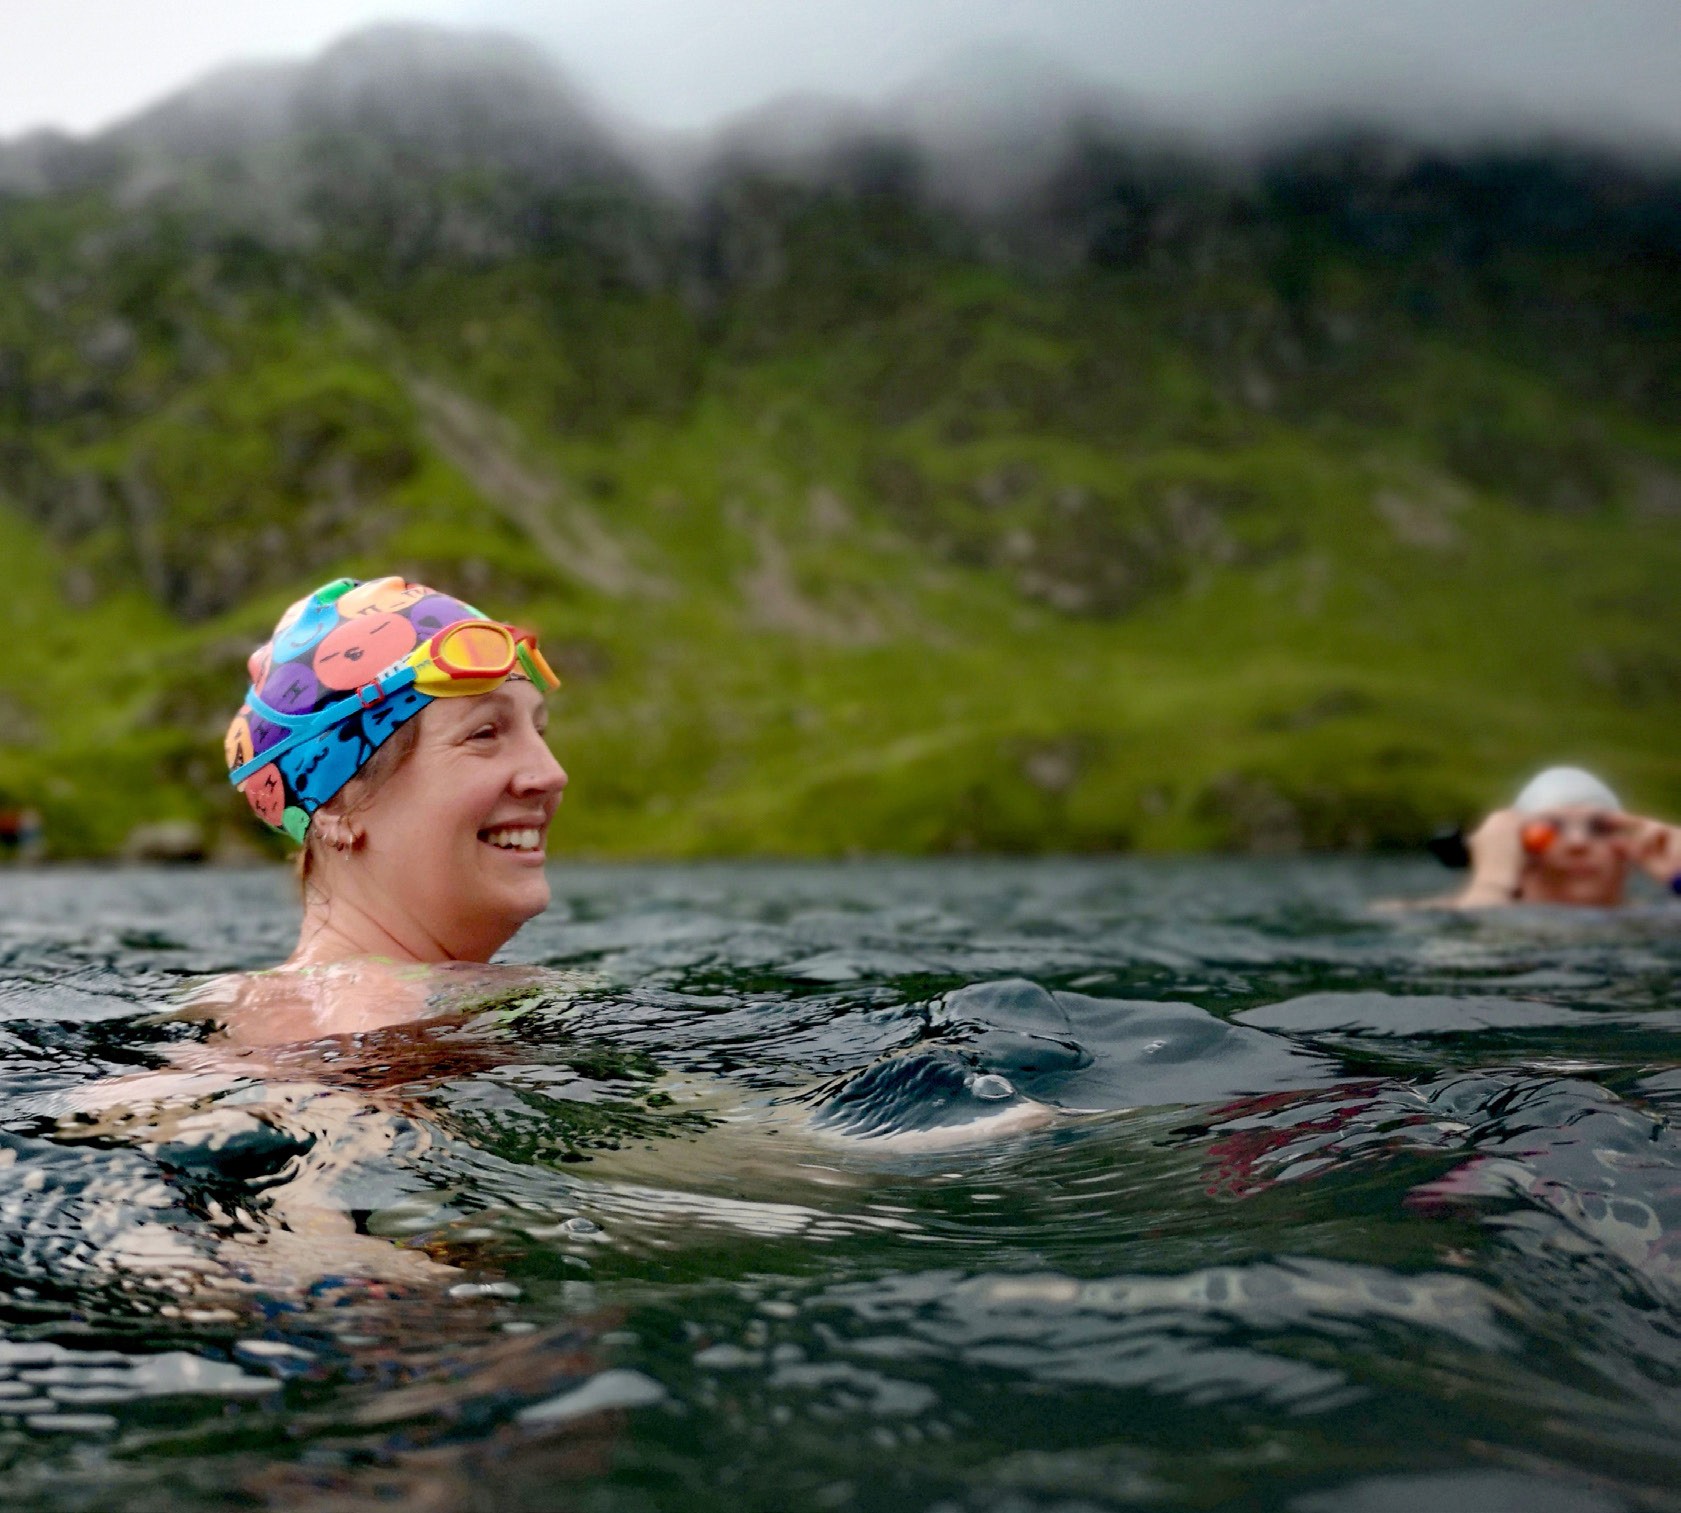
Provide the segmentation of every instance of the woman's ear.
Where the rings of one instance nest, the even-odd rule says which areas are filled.
[[[343,815],[318,812],[313,823],[313,828],[323,844],[339,852],[350,852],[361,848],[365,839],[365,835]]]

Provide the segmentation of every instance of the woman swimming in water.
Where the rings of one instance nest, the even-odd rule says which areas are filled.
[[[1491,813],[1468,840],[1472,873],[1466,888],[1449,903],[1457,908],[1480,908],[1525,903],[1610,907],[1622,904],[1630,868],[1638,866],[1667,888],[1676,888],[1681,878],[1681,828],[1625,812],[1616,795],[1601,780],[1577,767],[1554,767],[1541,772],[1526,785],[1509,808]]]
[[[559,684],[530,634],[427,587],[390,578],[330,582],[291,606],[249,661],[250,687],[226,734],[228,775],[260,819],[297,840],[304,915],[295,951],[270,971],[226,974],[198,986],[183,1004],[184,1015],[214,1022],[208,1039],[174,1045],[163,1067],[96,1083],[61,1110],[65,1140],[127,1140],[146,1150],[174,1141],[215,1151],[255,1139],[282,1140],[286,1177],[243,1199],[254,1217],[217,1258],[182,1256],[178,1263],[191,1275],[238,1276],[250,1285],[289,1286],[324,1267],[420,1283],[454,1275],[419,1252],[359,1233],[339,1185],[349,1168],[387,1166],[400,1146],[412,1166],[434,1134],[411,1110],[413,1091],[500,1059],[472,1028],[473,999],[507,990],[518,969],[486,967],[490,957],[549,902],[543,846],[568,779],[546,744],[545,694]],[[399,1026],[442,1015],[449,1033],[408,1042]]]
[[[530,633],[488,618],[459,600],[396,576],[361,583],[340,578],[291,605],[249,663],[251,685],[225,739],[230,778],[263,822],[297,840],[305,910],[296,950],[279,971],[245,979],[224,1023],[230,1038],[271,1044],[372,1029],[410,1018],[425,1005],[427,968],[486,961],[550,901],[544,866],[547,833],[568,780],[546,743],[546,693],[559,684]]]

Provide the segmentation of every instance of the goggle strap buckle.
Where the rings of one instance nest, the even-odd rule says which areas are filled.
[[[378,681],[374,681],[360,686],[356,691],[358,702],[363,710],[373,707],[385,697],[385,690]]]

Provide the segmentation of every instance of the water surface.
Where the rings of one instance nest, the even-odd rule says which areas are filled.
[[[0,874],[0,1494],[7,1507],[1063,1510],[1121,1507],[1590,1510],[1681,1507],[1681,1153],[1669,1116],[1681,1103],[1681,1033],[1671,987],[1681,955],[1681,910],[1661,901],[1618,913],[1379,914],[1370,900],[1437,887],[1441,874],[1397,863],[972,863],[554,869],[556,904],[508,953],[528,970],[453,984],[428,1022],[229,1067],[198,1022],[168,1012],[203,977],[278,960],[296,925],[282,872],[60,871]]]

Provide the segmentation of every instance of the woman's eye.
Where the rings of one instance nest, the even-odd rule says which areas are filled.
[[[495,724],[486,724],[474,730],[468,739],[476,741],[495,738],[497,732]]]

